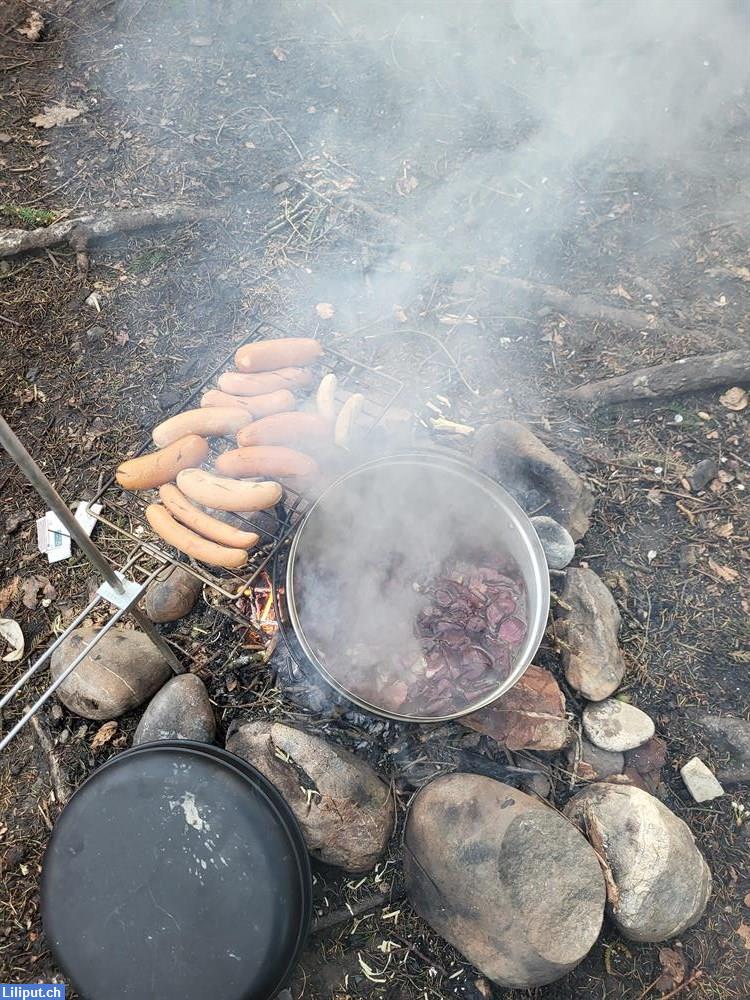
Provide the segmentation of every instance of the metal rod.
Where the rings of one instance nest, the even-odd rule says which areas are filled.
[[[2,709],[20,689],[39,669],[77,626],[91,613],[102,599],[98,594],[66,629],[40,656],[0,700],[0,709]]]
[[[118,610],[96,635],[44,692],[0,742],[0,752],[4,749],[7,745],[72,672],[105,634],[129,611],[126,607]]]
[[[118,592],[122,592],[123,586],[112,567],[76,520],[70,510],[4,418],[0,414],[0,443],[52,511],[57,515],[71,537],[81,549],[87,558],[105,580]]]
[[[135,607],[130,607],[130,614],[158,649],[175,674],[181,674],[186,672],[186,668],[179,660],[151,621],[145,614]]]

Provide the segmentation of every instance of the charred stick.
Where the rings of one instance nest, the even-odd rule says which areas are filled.
[[[626,374],[583,385],[566,393],[566,397],[576,403],[599,406],[671,396],[713,388],[718,386],[750,383],[750,348],[707,355],[700,355],[658,365],[637,369]]]
[[[366,913],[403,900],[405,896],[405,890],[400,889],[389,895],[379,893],[365,898],[348,906],[332,911],[313,921],[311,933],[317,933],[353,919]]]

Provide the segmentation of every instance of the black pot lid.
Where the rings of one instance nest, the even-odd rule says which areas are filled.
[[[138,746],[108,761],[81,786],[60,815],[52,833],[44,861],[41,889],[42,915],[46,937],[58,963],[85,1000],[158,998],[162,1000],[268,1000],[282,987],[304,943],[310,919],[311,882],[308,858],[296,820],[275,788],[250,765],[226,751],[187,741],[168,741]]]

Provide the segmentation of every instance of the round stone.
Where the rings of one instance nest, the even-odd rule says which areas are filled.
[[[568,530],[552,518],[547,516],[537,516],[530,519],[542,545],[549,568],[556,570],[563,570],[575,556],[575,543]]]
[[[641,746],[654,736],[655,728],[653,720],[639,709],[625,702],[611,698],[601,702],[589,703],[584,710],[582,719],[584,732],[590,741],[596,746],[611,752],[623,752]]]

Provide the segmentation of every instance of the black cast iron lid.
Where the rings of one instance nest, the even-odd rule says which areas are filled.
[[[163,1000],[268,1000],[281,988],[303,945],[310,919],[311,886],[308,856],[295,819],[274,787],[250,765],[226,751],[185,740],[141,745],[110,760],[93,774],[70,800],[55,825],[44,860],[41,889],[43,928],[56,960],[85,1000],[156,999]]]

